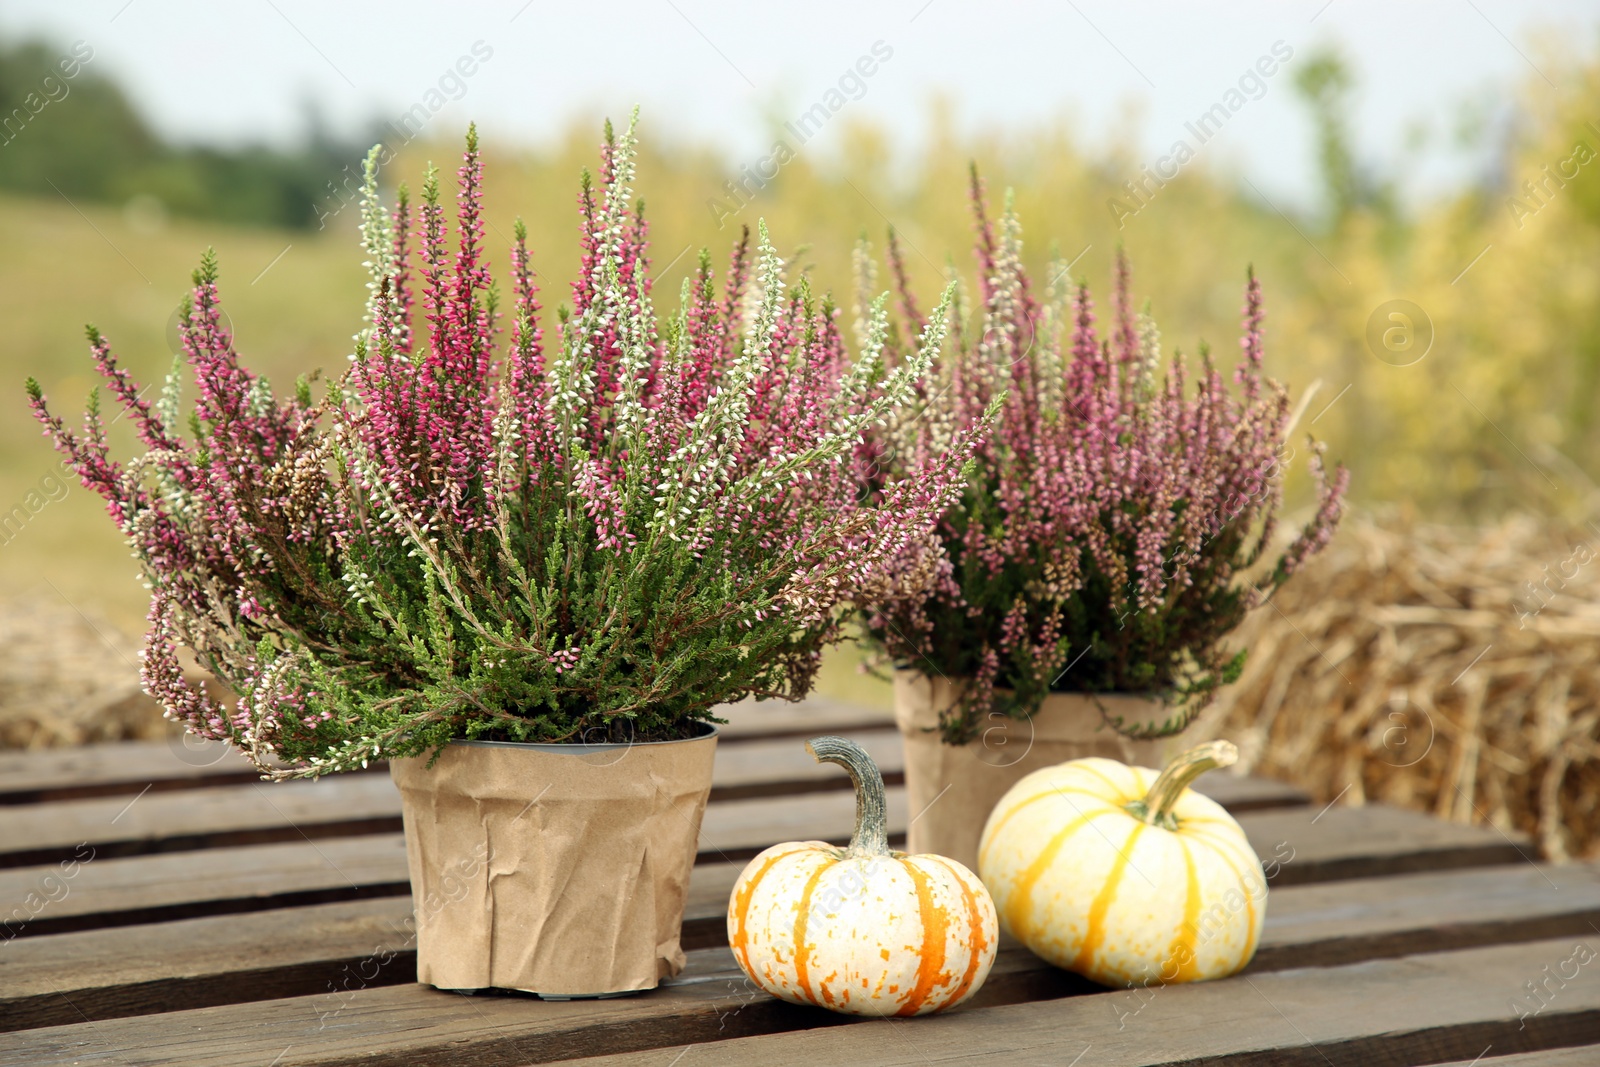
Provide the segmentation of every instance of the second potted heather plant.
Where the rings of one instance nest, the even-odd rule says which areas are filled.
[[[884,375],[877,345],[849,360],[827,304],[813,302],[803,281],[787,294],[780,260],[762,232],[755,265],[758,300],[745,322],[746,248],[741,244],[722,295],[704,258],[681,311],[658,328],[651,306],[644,217],[631,205],[632,127],[619,141],[607,134],[598,183],[583,185],[583,266],[557,334],[546,338],[520,226],[512,256],[509,345],[499,346],[501,309],[483,257],[479,156],[472,133],[461,170],[454,251],[432,172],[414,219],[403,190],[393,212],[380,205],[370,156],[361,227],[371,278],[367,318],[347,371],[317,400],[305,379],[283,400],[241,364],[221,321],[215,259],[203,261],[181,333],[197,391],[191,418],[180,420],[177,366],[159,402],[150,404],[93,330],[93,358],[147,449],[129,465],[112,460],[94,400],[81,435],[68,430],[30,381],[35,412],[129,539],[153,592],[144,683],[191,732],[239,744],[272,778],[313,777],[387,758],[402,794],[422,981],[453,990],[503,986],[555,997],[609,995],[649,988],[685,965],[678,933],[711,777],[716,705],[744,697],[798,697],[810,687],[824,645],[838,635],[844,600],[924,533],[957,495],[967,437],[871,502],[858,502],[847,458],[866,428],[907,400],[942,340],[943,317],[929,326],[918,354]],[[185,646],[239,697],[223,707],[184,678],[178,649]],[[413,278],[419,278],[425,325],[413,332]]]
[[[1262,559],[1274,535],[1291,416],[1286,389],[1262,374],[1261,297],[1253,273],[1246,286],[1242,354],[1229,385],[1203,348],[1197,373],[1179,354],[1163,361],[1156,324],[1131,309],[1126,265],[1119,254],[1109,337],[1097,330],[1088,286],[1052,284],[1040,299],[1021,264],[1020,224],[1009,206],[997,230],[988,217],[976,173],[971,187],[978,232],[979,302],[971,329],[955,318],[952,352],[937,360],[917,409],[899,416],[857,452],[858,475],[871,494],[900,478],[998,400],[999,423],[977,450],[974,475],[932,536],[908,549],[869,597],[862,621],[894,668],[896,718],[905,739],[911,851],[943,853],[971,866],[988,811],[1017,779],[1038,768],[1096,754],[1153,767],[1163,764],[1157,740],[1181,731],[1219,687],[1237,676],[1245,654],[1224,647],[1225,635],[1327,541],[1339,517],[1347,473],[1326,474],[1316,444],[1309,455],[1319,501],[1314,517],[1270,567]],[[891,235],[890,258],[912,326],[920,323]],[[1053,264],[1053,283],[1067,272]]]

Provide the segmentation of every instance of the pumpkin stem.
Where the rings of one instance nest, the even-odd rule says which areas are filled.
[[[1175,828],[1176,820],[1171,811],[1186,788],[1202,774],[1209,770],[1232,765],[1237,761],[1238,751],[1235,745],[1225,740],[1217,740],[1187,750],[1170,760],[1150,788],[1145,798],[1130,805],[1130,810],[1146,824]]]
[[[849,848],[849,853],[867,855],[888,855],[885,791],[881,772],[869,754],[855,742],[839,736],[824,736],[808,740],[806,750],[818,761],[838,764],[847,770],[854,784],[856,800],[856,821]]]

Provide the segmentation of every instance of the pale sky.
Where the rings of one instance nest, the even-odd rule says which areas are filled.
[[[84,39],[95,49],[91,68],[116,74],[157,127],[190,140],[283,140],[302,127],[305,100],[315,99],[335,128],[349,129],[362,119],[392,120],[419,102],[455,95],[429,120],[452,132],[474,119],[488,138],[537,144],[577,116],[622,115],[642,103],[648,135],[710,140],[736,162],[760,154],[764,113],[793,117],[818,100],[875,47],[889,52],[845,110],[890,127],[909,161],[923,139],[929,98],[943,92],[965,128],[1015,127],[1064,114],[1091,148],[1130,124],[1152,162],[1275,45],[1301,58],[1322,42],[1340,42],[1359,75],[1355,128],[1360,155],[1414,196],[1471,180],[1484,162],[1450,147],[1458,113],[1472,103],[1502,128],[1509,119],[1508,99],[1522,84],[1560,80],[1559,51],[1592,55],[1600,37],[1600,3],[1569,0],[1332,1],[1224,3],[960,3],[955,0],[782,4],[700,0],[648,0],[610,5],[519,0],[468,2],[253,0],[203,4],[176,0],[5,0],[0,33],[46,32],[65,44]],[[1290,87],[1292,58],[1205,148],[1213,163],[1235,168],[1269,195],[1308,206],[1316,194],[1309,124]],[[461,79],[451,69],[477,45],[472,75]],[[815,143],[835,150],[842,123],[832,123]],[[1432,140],[1407,148],[1418,127],[1431,129]]]

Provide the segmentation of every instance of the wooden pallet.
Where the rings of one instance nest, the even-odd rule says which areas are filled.
[[[655,992],[622,1000],[552,1003],[517,995],[458,996],[416,985],[397,796],[382,769],[310,783],[262,785],[236,755],[205,746],[130,743],[63,752],[0,754],[0,1065],[466,1065],[490,1067],[559,1062],[654,1065],[1047,1063],[1052,1064],[1476,1064],[1480,1067],[1600,1066],[1600,952],[1600,868],[1538,864],[1523,838],[1384,808],[1319,808],[1284,783],[1212,774],[1201,787],[1235,812],[1261,855],[1279,857],[1262,948],[1246,973],[1224,981],[1150,990],[1108,991],[1050,967],[1008,942],[980,996],[947,1017],[862,1021],[781,1003],[750,989],[726,948],[725,901],[744,860],[777,840],[848,837],[853,804],[844,775],[810,761],[798,739],[827,731],[850,734],[875,753],[890,784],[891,831],[902,835],[907,822],[898,739],[884,715],[821,701],[793,708],[735,708],[725,729],[683,929],[689,968]]]

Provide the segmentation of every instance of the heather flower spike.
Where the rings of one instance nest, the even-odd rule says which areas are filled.
[[[1148,311],[1134,312],[1127,259],[1117,253],[1109,331],[1101,332],[1087,285],[1065,282],[1066,266],[1055,264],[1040,303],[1022,266],[1021,226],[1009,198],[997,222],[991,220],[976,170],[970,187],[977,228],[978,298],[973,325],[954,322],[955,343],[928,370],[924,408],[872,434],[855,454],[855,473],[874,500],[952,442],[949,428],[973,425],[998,408],[996,430],[975,446],[975,473],[931,536],[909,543],[869,593],[863,619],[869,633],[894,664],[975,681],[943,721],[947,740],[969,739],[990,712],[1030,716],[1050,690],[1155,693],[1180,706],[1169,725],[1180,730],[1243,662],[1220,643],[1247,612],[1326,544],[1341,514],[1348,473],[1324,470],[1321,445],[1313,445],[1310,467],[1319,498],[1315,514],[1278,561],[1263,573],[1250,572],[1270,542],[1281,497],[1290,421],[1286,389],[1262,375],[1262,297],[1253,270],[1247,278],[1235,396],[1203,351],[1198,371],[1179,355],[1163,358],[1160,333]],[[863,317],[873,340],[892,333],[879,304]],[[891,234],[889,270],[905,285]],[[916,303],[904,295],[902,313],[914,314]]]
[[[746,233],[720,286],[707,255],[678,312],[658,324],[651,299],[647,225],[633,194],[634,123],[618,137],[608,126],[599,169],[580,195],[582,265],[559,329],[547,333],[523,227],[516,225],[504,331],[484,247],[477,131],[469,130],[450,221],[440,174],[430,169],[418,206],[380,201],[376,155],[367,157],[361,200],[361,244],[370,282],[348,369],[316,400],[306,380],[282,400],[241,363],[220,317],[219,270],[208,252],[182,325],[184,365],[194,379],[192,415],[180,424],[177,376],[152,407],[118,365],[106,339],[91,331],[91,352],[114,397],[128,411],[146,450],[126,466],[111,458],[96,403],[76,433],[50,411],[36,383],[28,385],[33,411],[86,484],[102,494],[153,590],[143,682],[173,716],[199,735],[236,742],[275,777],[312,776],[435,749],[458,737],[552,742],[689,737],[717,704],[747,696],[797,698],[812,684],[824,645],[838,638],[852,601],[922,543],[963,490],[963,470],[986,429],[980,417],[862,500],[853,473],[874,425],[902,423],[943,343],[951,294],[922,329],[920,348],[882,375],[885,321],[877,314],[870,349],[852,360],[831,303],[787,283],[784,262],[762,226],[752,253]],[[178,649],[187,646],[237,697],[220,705],[182,671]]]

